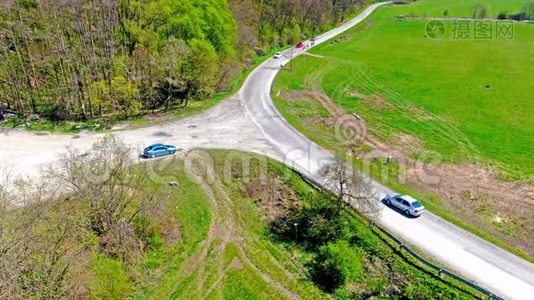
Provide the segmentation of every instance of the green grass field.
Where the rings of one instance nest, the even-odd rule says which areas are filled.
[[[277,188],[288,188],[299,198],[317,192],[301,178],[279,163],[251,154],[227,151],[211,151],[210,155],[214,162],[215,180],[207,180],[207,173],[199,172],[204,180],[204,188],[196,184],[184,171],[183,162],[179,160],[158,162],[152,169],[158,181],[153,183],[163,188],[169,180],[176,180],[180,185],[172,190],[176,200],[177,219],[180,223],[182,234],[180,241],[171,247],[164,247],[150,253],[135,277],[143,278],[143,282],[130,282],[133,299],[285,299],[298,296],[303,299],[326,299],[331,297],[316,287],[307,277],[305,264],[313,259],[313,254],[298,245],[279,241],[270,233],[264,210],[255,203],[257,199],[243,194],[249,180],[253,182],[262,176],[278,183]],[[387,238],[374,234],[364,220],[352,213],[346,213],[347,236],[352,242],[344,248],[356,264],[349,284],[333,293],[334,298],[345,299],[352,295],[370,293],[374,295],[392,295],[392,286],[401,295],[410,295],[414,297],[432,297],[438,299],[464,299],[481,296],[453,281],[442,282],[435,274],[406,257],[401,256],[386,242]],[[117,271],[115,275],[108,279],[114,282],[124,282],[124,272]],[[247,176],[242,167],[242,161],[250,161],[252,166]],[[224,176],[230,164],[232,177]],[[369,268],[373,269],[374,276],[367,276]],[[390,281],[388,277],[395,277],[397,281]]]
[[[445,161],[454,162],[470,161],[487,163],[495,166],[505,176],[514,179],[531,178],[534,174],[534,165],[531,154],[534,149],[534,85],[532,81],[534,77],[534,24],[514,23],[513,39],[463,40],[453,38],[453,21],[446,21],[446,35],[438,39],[426,37],[425,28],[427,21],[407,18],[399,19],[396,15],[406,15],[412,12],[427,16],[452,6],[459,15],[465,15],[474,1],[442,1],[422,0],[410,5],[382,8],[363,24],[346,34],[350,41],[333,44],[326,43],[310,51],[323,57],[301,56],[294,62],[295,72],[282,72],[275,85],[275,90],[314,88],[324,92],[347,111],[363,115],[375,135],[388,141],[394,133],[400,132],[412,135],[422,140],[427,149],[434,150],[443,155]],[[485,1],[500,9],[519,7],[526,1]],[[361,94],[379,96],[387,105],[372,105],[360,98]]]
[[[402,7],[398,9],[399,13],[404,14],[408,14],[418,16],[442,16],[444,11],[447,10],[449,17],[472,17],[473,9],[476,5],[482,5],[487,9],[489,18],[495,18],[500,12],[511,13],[517,13],[521,11],[525,3],[529,3],[533,1],[525,0],[446,0],[419,0],[409,5],[409,7]],[[392,11],[397,10],[394,7]]]
[[[413,159],[423,157],[429,153],[443,163],[472,163],[495,170],[504,179],[512,181],[526,181],[532,183],[534,179],[534,162],[531,154],[534,150],[534,86],[532,82],[534,74],[534,24],[515,23],[513,39],[467,40],[455,39],[453,35],[453,21],[445,21],[445,35],[437,39],[428,38],[425,31],[427,20],[416,18],[397,18],[401,15],[440,16],[442,11],[449,8],[449,16],[468,16],[475,1],[456,1],[422,0],[409,5],[383,7],[335,43],[328,42],[311,50],[311,54],[298,57],[293,63],[293,71],[285,70],[278,75],[273,88],[273,99],[280,112],[294,127],[320,145],[342,155],[347,154],[347,144],[333,133],[331,115],[318,101],[305,92],[317,91],[326,95],[347,112],[361,116],[368,126],[371,135],[388,144],[397,144],[400,135],[408,135],[417,138],[414,148],[407,151]],[[509,242],[521,240],[529,244],[531,230],[521,236],[516,235],[523,229],[493,222],[493,217],[481,217],[475,212],[461,211],[439,195],[428,192],[399,181],[398,166],[386,167],[383,160],[372,160],[368,166],[363,160],[353,159],[356,165],[383,183],[402,193],[408,193],[423,200],[429,209],[443,218],[533,262],[532,253]],[[526,1],[479,1],[491,7],[490,12],[506,9],[512,13],[520,9]],[[365,154],[372,149],[362,144],[358,152]]]
[[[181,241],[172,247],[159,249],[149,254],[143,269],[145,281],[135,284],[136,288],[132,298],[139,299],[195,299],[199,298],[222,299],[274,299],[283,298],[282,294],[271,283],[283,283],[305,299],[321,297],[322,293],[306,280],[291,280],[288,276],[294,272],[294,276],[302,277],[301,268],[291,260],[290,253],[266,237],[263,223],[258,221],[258,210],[254,203],[241,198],[230,198],[224,194],[231,191],[226,188],[219,190],[220,186],[208,186],[214,192],[212,200],[203,188],[184,172],[183,161],[164,161],[155,167],[158,181],[153,184],[166,188],[166,182],[176,180],[180,186],[172,192],[176,194],[177,219],[180,223],[181,233]],[[269,278],[273,282],[266,282],[265,278]],[[230,233],[231,229],[240,231]]]

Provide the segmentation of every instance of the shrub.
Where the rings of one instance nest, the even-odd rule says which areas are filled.
[[[54,103],[54,104],[43,106],[41,115],[48,120],[52,122],[61,122],[67,120],[69,115],[66,107],[65,104],[61,103]]]
[[[312,280],[322,289],[327,292],[332,292],[336,289],[343,286],[347,280],[352,280],[360,278],[363,274],[362,254],[352,247],[344,240],[341,240],[335,243],[330,243],[320,248],[319,252],[314,262],[309,265]]]
[[[341,217],[336,204],[330,195],[322,194],[309,196],[304,207],[290,211],[282,219],[276,220],[271,224],[271,229],[280,239],[290,241],[302,242],[307,248],[317,248],[329,242],[337,239],[341,236],[342,230]]]
[[[503,11],[504,12],[500,12],[497,17],[500,20],[504,20],[508,18],[508,13]]]
[[[119,261],[115,260],[103,255],[96,255],[93,260],[93,264],[92,268],[94,277],[91,281],[89,288],[90,298],[95,299],[125,299],[130,291],[129,279],[124,270],[123,264]]]
[[[473,9],[473,18],[483,19],[487,17],[487,8],[484,6],[480,4],[477,4]]]

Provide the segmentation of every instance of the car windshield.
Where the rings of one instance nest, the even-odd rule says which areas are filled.
[[[412,203],[412,205],[414,208],[418,208],[423,206],[417,201],[416,201]]]

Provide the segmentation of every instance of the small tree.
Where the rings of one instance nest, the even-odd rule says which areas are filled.
[[[330,162],[326,164],[319,170],[318,174],[326,186],[335,196],[338,209],[340,211],[344,203],[346,203],[360,212],[373,218],[380,211],[379,203],[374,196],[374,193],[370,184],[370,179],[366,178],[360,173],[347,167],[344,161],[338,158],[334,158]]]
[[[183,67],[183,71],[186,76],[187,86],[192,96],[198,99],[212,95],[216,90],[216,86],[220,75],[219,64],[219,58],[213,46],[207,42],[202,40],[193,39],[189,42],[190,50],[187,60]]]
[[[344,285],[346,280],[346,275],[342,270],[340,264],[339,257],[334,255],[330,252],[328,248],[321,248],[320,253],[310,265],[310,271],[311,279],[323,290],[330,293],[336,289]]]
[[[72,218],[67,217],[53,208],[56,204],[52,198],[45,195],[48,190],[42,185],[27,181],[19,180],[13,183],[8,183],[13,189],[9,188],[4,184],[0,184],[0,299],[31,298],[62,299],[67,291],[67,284],[66,275],[70,267],[70,263],[80,250],[76,244],[70,243],[72,239],[77,237],[77,232]]]
[[[189,88],[188,88],[184,73],[184,68],[187,58],[190,53],[190,48],[184,41],[171,38],[159,53],[156,60],[152,63],[156,64],[158,82],[156,87],[157,95],[157,102],[164,106],[166,112],[172,104],[177,101],[179,105],[185,107],[187,104],[187,99],[189,96]]]
[[[338,239],[342,233],[342,219],[338,208],[331,194],[322,193],[310,194],[304,201],[302,207],[293,209],[280,219],[273,221],[272,225],[272,229],[281,239],[299,242],[311,249],[315,249],[327,243]]]
[[[152,199],[157,196],[151,191],[141,189],[147,178],[141,174],[133,171],[133,160],[131,149],[121,141],[112,136],[107,136],[94,144],[90,154],[82,154],[72,148],[61,156],[59,167],[47,171],[49,178],[68,188],[72,191],[72,201],[80,201],[89,211],[90,223],[86,226],[99,237],[100,245],[105,252],[124,261],[139,254],[143,248],[142,241],[135,236],[134,218],[148,210],[154,205]]]

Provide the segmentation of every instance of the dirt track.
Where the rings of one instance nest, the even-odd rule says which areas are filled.
[[[241,150],[254,152],[274,157],[278,153],[263,136],[250,119],[246,117],[237,98],[233,97],[222,102],[208,111],[192,117],[163,125],[124,131],[118,131],[106,133],[115,135],[132,146],[132,153],[140,153],[147,145],[158,142],[175,144],[179,149],[186,150],[196,148],[221,148]],[[76,135],[62,135],[30,132],[17,129],[0,129],[0,170],[15,175],[31,176],[38,175],[41,168],[58,160],[60,154],[70,147],[76,148],[83,152],[89,150],[94,142],[105,135],[104,133],[83,133]]]

